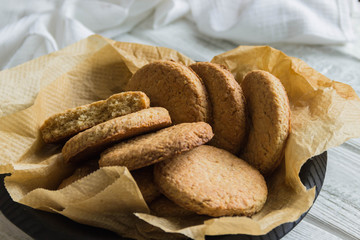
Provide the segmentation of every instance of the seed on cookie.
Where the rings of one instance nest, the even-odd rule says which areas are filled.
[[[150,106],[150,100],[143,92],[135,91],[133,92],[124,92],[112,95],[108,99],[81,106],[67,110],[64,112],[56,114],[47,119],[40,128],[43,140],[47,143],[55,143],[70,138],[77,133],[113,118],[121,116],[147,108]]]
[[[267,186],[263,177],[260,172],[243,160],[224,150],[211,146],[203,145],[175,157],[173,159],[161,162],[155,165],[154,170],[154,179],[160,190],[167,198],[184,208],[199,214],[203,214],[215,217],[222,216],[226,216],[241,215],[250,216],[261,210],[267,198]]]
[[[158,107],[144,109],[127,115],[112,119],[97,125],[78,134],[73,137],[68,141],[67,141],[62,150],[62,153],[65,163],[76,162],[82,161],[85,157],[95,155],[103,150],[111,144],[140,134],[157,130],[171,125],[171,120],[168,112],[165,108]]]
[[[186,122],[200,122],[198,121],[208,122],[210,114],[210,105],[205,87],[202,82],[192,70],[182,64],[171,61],[157,61],[146,65],[139,69],[132,77],[127,84],[126,88],[130,90],[136,90],[145,92],[151,100],[151,106],[158,106],[166,108],[169,112],[172,120],[174,124]]]
[[[133,170],[153,164],[173,157],[181,153],[208,142],[213,137],[213,133],[210,125],[204,122],[197,122],[195,123],[184,123],[176,125],[157,131],[157,132],[144,135],[122,142],[104,151],[101,155],[99,162],[100,167],[117,165],[122,166],[126,166],[129,170]]]
[[[286,91],[278,78],[265,71],[259,70],[248,72],[241,84],[246,100],[251,122],[249,132],[248,141],[242,154],[242,158],[247,161],[265,175],[269,175],[280,163],[283,157],[285,144],[290,131],[290,109],[289,102]]]
[[[212,111],[211,124],[215,135],[209,144],[226,150],[234,154],[238,154],[245,144],[247,127],[246,122],[245,99],[240,86],[236,81],[233,75],[223,66],[217,64],[206,62],[200,62],[189,65],[189,67],[195,71],[202,80],[206,87],[209,97]]]

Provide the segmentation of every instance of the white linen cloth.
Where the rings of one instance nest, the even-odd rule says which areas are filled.
[[[350,16],[357,0],[260,0],[155,0],[151,1],[141,0],[84,0],[57,0],[53,1],[45,0],[30,1],[26,0],[0,0],[0,69],[9,68],[34,58],[57,50],[95,33],[111,38],[130,32],[139,22],[149,21],[148,27],[152,29],[161,28],[183,17],[190,19],[201,33],[216,38],[228,40],[237,44],[266,44],[280,42],[285,42],[311,44],[325,44],[344,43],[353,40],[354,36],[351,24]]]

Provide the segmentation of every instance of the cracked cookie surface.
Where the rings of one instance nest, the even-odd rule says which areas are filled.
[[[157,61],[146,65],[139,69],[132,77],[127,84],[126,89],[131,90],[136,90],[145,92],[151,100],[151,106],[158,106],[166,108],[169,112],[172,120],[174,124],[186,122],[208,122],[210,114],[210,105],[205,87],[197,75],[189,68],[182,64],[171,61]]]
[[[40,128],[43,140],[47,143],[55,143],[69,138],[82,131],[113,118],[121,116],[147,108],[150,106],[150,100],[143,92],[137,91],[131,91],[129,92],[124,92],[112,95],[108,99],[95,102],[89,104],[66,110],[64,112],[53,115],[46,120]]]
[[[290,131],[290,110],[289,101],[285,90],[279,79],[266,71],[258,70],[248,72],[241,84],[246,100],[251,122],[249,132],[248,141],[242,154],[242,158],[247,161],[265,175],[270,175],[280,163],[283,156],[286,140]]]
[[[68,141],[67,141],[62,150],[62,154],[64,158],[64,163],[77,162],[82,161],[85,157],[98,154],[111,144],[132,137],[148,132],[154,131],[171,125],[171,120],[168,112],[165,108],[158,107],[149,108],[120,117],[112,119],[97,125],[78,134],[73,137]]]
[[[190,150],[193,148],[206,143],[214,136],[210,125],[204,122],[196,122],[194,123],[182,123],[160,130],[156,132],[136,137],[127,141],[122,142],[104,151],[101,155],[99,162],[100,167],[107,166],[112,166],[116,165],[121,166],[126,166],[129,170],[133,170],[147,166],[162,161],[169,159],[179,154]]]
[[[244,98],[241,87],[236,81],[232,74],[223,66],[217,64],[206,62],[199,62],[188,66],[195,71],[202,80],[206,87],[210,100],[212,112],[210,125],[213,127],[214,137],[209,144],[226,150],[234,154],[238,154],[245,144],[247,131],[246,120],[245,98]]]
[[[264,179],[260,172],[243,160],[224,150],[211,146],[203,145],[177,156],[173,159],[156,164],[154,170],[154,179],[160,190],[167,198],[184,208],[199,214],[203,214],[215,217],[222,216],[244,215],[250,216],[259,211],[263,206],[267,197],[267,187]]]

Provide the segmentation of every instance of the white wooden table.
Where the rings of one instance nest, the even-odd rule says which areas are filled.
[[[336,239],[360,239],[360,139],[353,139],[340,146],[328,151],[328,161],[325,182],[317,200],[307,216],[287,235],[282,239],[317,239],[321,240]],[[167,47],[175,49],[195,60],[208,61],[214,56],[225,51],[235,48],[237,45],[226,41],[213,39],[200,34],[189,21],[183,19],[158,30],[147,30],[146,22],[138,26],[131,32],[114,39],[121,41],[128,41]],[[347,47],[335,46],[328,47],[322,46],[309,46],[278,44],[272,46],[283,51],[288,55],[301,58],[311,66],[331,79],[350,84],[360,96],[360,18],[355,16],[357,39],[355,43]],[[0,239],[31,239],[5,218],[0,211]]]

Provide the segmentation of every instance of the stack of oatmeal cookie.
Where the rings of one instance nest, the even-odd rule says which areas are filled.
[[[65,143],[62,149],[64,163],[76,165],[76,171],[59,185],[59,190],[102,167],[115,166],[125,166],[130,170],[145,200],[154,215],[166,217],[176,217],[196,214],[207,215],[215,217],[239,215],[250,216],[261,210],[266,201],[268,191],[264,176],[269,176],[277,167],[283,158],[284,146],[290,130],[290,111],[289,102],[284,88],[279,80],[268,72],[258,70],[248,73],[239,85],[231,73],[224,66],[206,62],[200,62],[187,66],[171,61],[157,61],[141,67],[132,77],[126,87],[127,92],[118,93],[105,100],[78,107],[55,115],[46,120],[40,129],[43,139],[47,143]]]

